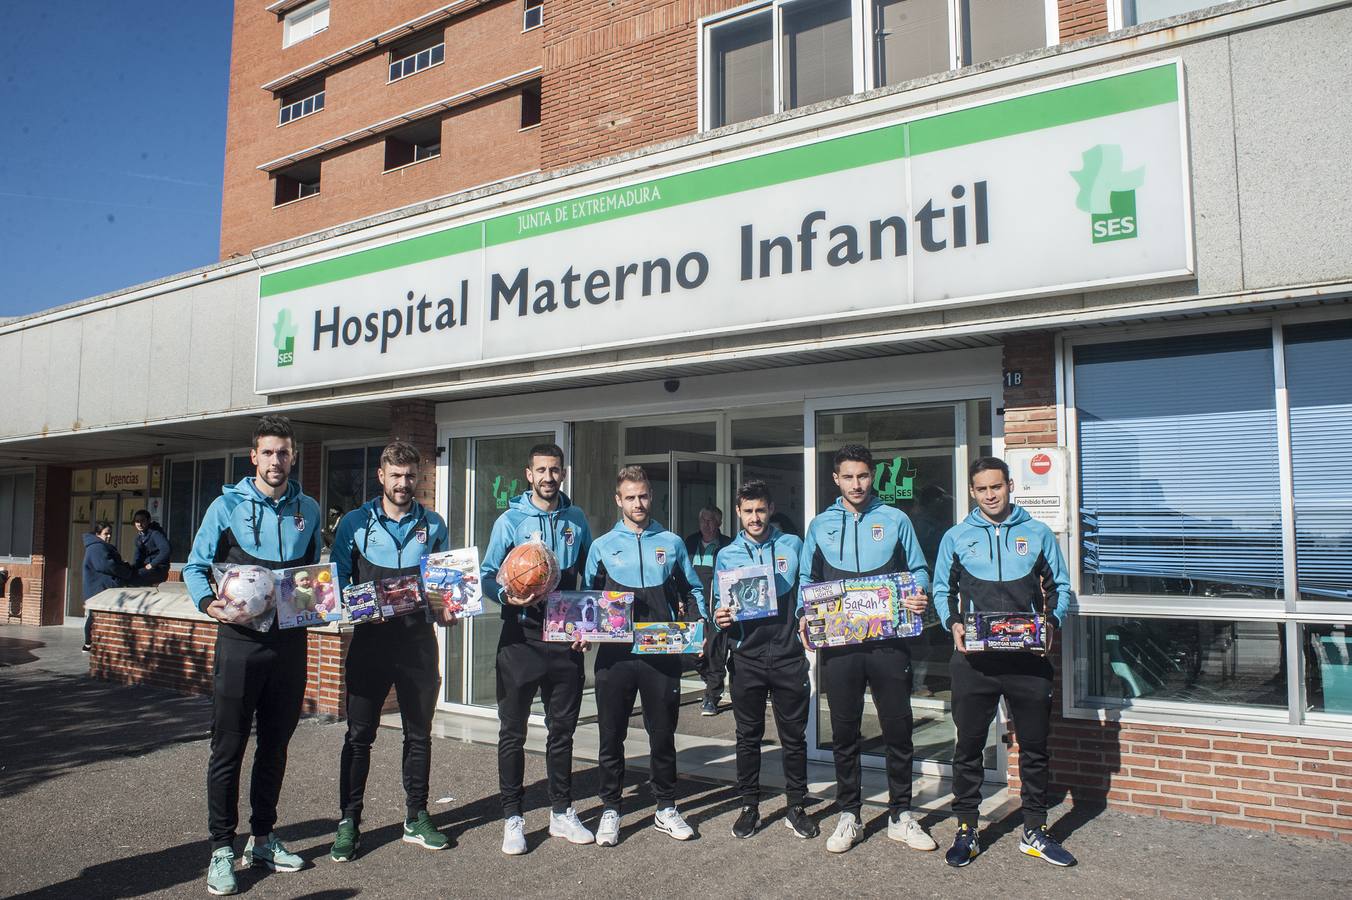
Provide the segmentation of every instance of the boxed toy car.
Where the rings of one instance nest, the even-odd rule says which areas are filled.
[[[1002,613],[968,612],[964,615],[965,647],[968,652],[997,651],[1027,651],[1044,655],[1047,650],[1045,619],[1042,615],[1031,613]]]
[[[637,654],[697,654],[702,652],[705,630],[705,622],[666,621],[668,622],[643,622],[634,624],[634,641],[633,652]]]

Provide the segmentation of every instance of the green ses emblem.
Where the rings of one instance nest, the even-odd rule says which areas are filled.
[[[1082,169],[1069,173],[1079,186],[1076,202],[1077,208],[1091,215],[1091,240],[1094,244],[1136,238],[1139,234],[1135,192],[1144,182],[1144,166],[1124,172],[1122,147],[1114,144],[1100,144],[1082,152]]]
[[[294,361],[294,350],[297,327],[293,322],[289,309],[284,308],[279,311],[273,326],[274,330],[274,346],[277,352],[276,363],[277,367],[284,367],[291,366]]]

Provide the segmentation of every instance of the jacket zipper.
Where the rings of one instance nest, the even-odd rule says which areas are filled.
[[[1002,555],[1000,550],[1001,534],[1001,525],[995,525],[995,544],[997,567],[997,578],[1000,583],[1003,584],[1002,565]]]

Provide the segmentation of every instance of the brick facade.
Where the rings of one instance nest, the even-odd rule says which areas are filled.
[[[1005,373],[1018,372],[1022,380],[1018,386],[1005,388],[1003,415],[1006,447],[1057,446],[1056,394],[1054,380],[1054,340],[1052,333],[1038,332],[1008,335],[1004,340],[1002,365]]]
[[[1108,33],[1107,6],[1109,0],[1060,0],[1058,7],[1059,38],[1062,43],[1078,39]]]
[[[391,403],[390,430],[390,440],[404,440],[414,445],[421,454],[423,462],[419,469],[419,477],[416,500],[428,509],[436,509],[436,474],[438,453],[435,405],[432,401],[420,399],[395,400]]]

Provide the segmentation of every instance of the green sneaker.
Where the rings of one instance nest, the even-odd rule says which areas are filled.
[[[443,850],[448,846],[449,842],[445,835],[436,828],[426,810],[420,810],[416,818],[405,821],[403,829],[403,841],[416,844],[430,850]]]
[[[219,896],[226,895],[234,895],[237,891],[237,884],[234,869],[235,857],[231,847],[220,847],[212,852],[207,875],[207,889],[210,894]]]
[[[337,862],[344,862],[352,860],[357,855],[360,839],[358,827],[352,819],[344,818],[338,824],[337,833],[330,854],[332,859]]]
[[[289,851],[275,835],[270,833],[267,837],[261,839],[250,835],[244,851],[245,860],[251,865],[265,867],[277,872],[296,872],[303,868],[304,860],[299,856]]]

